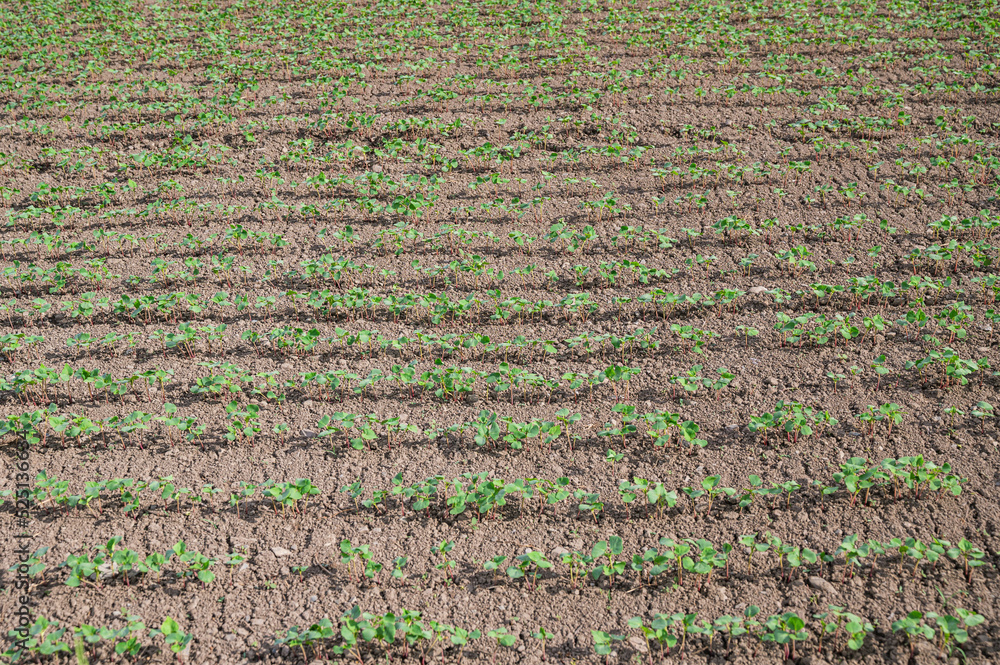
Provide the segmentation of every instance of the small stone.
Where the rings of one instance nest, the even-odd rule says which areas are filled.
[[[755,295],[765,293],[769,290],[763,286],[754,286],[749,289],[749,293]]]
[[[554,556],[561,556],[571,553],[566,548],[560,547],[554,547],[551,553]]]
[[[302,434],[305,438],[310,439],[314,438],[317,436],[317,432],[313,430],[308,429],[304,429],[303,431],[302,429]]]
[[[808,579],[808,583],[811,587],[820,591],[830,596],[835,596],[839,595],[835,587],[827,580],[818,576],[810,576]]]
[[[305,400],[302,404],[302,406],[308,409],[310,409],[314,406],[314,402],[311,400]]]
[[[283,557],[291,555],[292,553],[291,551],[282,547],[278,546],[273,546],[271,550],[275,557]]]
[[[644,639],[643,639],[637,635],[631,635],[628,639],[629,646],[633,648],[637,653],[643,654],[647,654],[647,645]]]
[[[773,377],[769,377],[766,379],[766,383],[771,386],[778,386],[779,384],[778,380]]]

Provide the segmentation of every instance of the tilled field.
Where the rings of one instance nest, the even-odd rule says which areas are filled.
[[[19,662],[583,662],[985,663],[998,661],[998,521],[996,294],[998,157],[997,3],[830,2],[666,3],[614,2],[57,2],[1,3],[0,192],[4,208],[0,409],[7,472],[0,523],[30,558],[6,548],[0,609],[5,633],[28,611],[31,639],[8,636],[6,658]],[[15,506],[20,467],[32,508],[25,526]]]

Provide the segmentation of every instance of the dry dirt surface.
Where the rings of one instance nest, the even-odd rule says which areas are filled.
[[[0,1],[0,253],[0,402],[4,461],[1,623],[6,661],[40,663],[703,663],[1000,663],[997,351],[998,87],[1000,11],[996,2],[673,2],[622,0],[291,2]]]

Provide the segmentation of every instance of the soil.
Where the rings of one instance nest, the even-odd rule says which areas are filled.
[[[449,51],[452,41],[409,43],[334,106],[335,120],[354,112],[377,115],[369,131],[312,125],[326,109],[304,55],[289,74],[276,56],[295,48],[256,29],[253,17],[282,14],[274,4],[254,8],[227,14],[228,35],[250,35],[267,49],[211,56],[209,31],[193,9],[176,8],[168,28],[152,5],[141,5],[107,34],[152,27],[201,54],[181,69],[155,57],[139,67],[113,56],[86,80],[101,90],[92,95],[57,70],[35,74],[36,81],[59,86],[72,111],[24,109],[19,89],[1,92],[0,153],[13,157],[0,172],[12,215],[52,203],[30,199],[41,183],[83,189],[114,180],[118,192],[104,209],[92,192],[68,203],[83,210],[60,229],[65,243],[87,239],[94,248],[62,252],[10,241],[58,228],[44,218],[6,226],[4,267],[16,272],[102,258],[114,276],[95,286],[76,275],[61,287],[9,278],[0,289],[22,309],[45,297],[53,309],[42,317],[11,313],[7,332],[45,336],[37,351],[14,354],[4,375],[45,366],[95,369],[119,379],[160,368],[173,372],[161,392],[138,383],[122,397],[95,395],[78,379],[31,398],[7,387],[0,396],[4,416],[47,407],[100,420],[141,411],[162,416],[165,401],[207,426],[199,442],[175,442],[157,422],[130,442],[113,435],[66,442],[51,430],[30,452],[31,472],[68,482],[69,494],[81,494],[87,481],[171,478],[178,487],[222,490],[210,503],[164,502],[146,489],[138,512],[126,514],[110,490],[88,509],[37,503],[29,526],[31,548],[50,547],[30,595],[32,611],[68,626],[125,626],[123,616],[140,615],[150,628],[173,616],[194,639],[180,657],[193,663],[300,662],[304,654],[274,641],[291,627],[338,619],[353,607],[372,613],[419,611],[425,620],[485,631],[504,626],[519,637],[514,647],[495,650],[486,636],[460,650],[445,639],[427,652],[442,662],[540,662],[539,625],[554,634],[544,652],[557,663],[655,660],[629,619],[682,612],[710,620],[760,607],[759,619],[792,611],[805,619],[811,636],[795,655],[796,662],[931,663],[941,656],[928,641],[913,651],[891,624],[913,610],[949,614],[962,607],[986,618],[961,648],[972,663],[1000,658],[997,561],[1000,525],[997,425],[971,417],[978,402],[997,403],[998,376],[981,370],[962,386],[906,367],[930,353],[929,332],[964,358],[1000,364],[988,318],[992,295],[972,280],[992,274],[965,254],[955,263],[910,262],[911,250],[948,241],[927,226],[936,219],[997,215],[996,195],[984,179],[949,201],[940,185],[965,176],[961,159],[996,154],[997,108],[994,96],[972,90],[913,92],[928,77],[908,61],[867,60],[869,86],[899,92],[903,107],[886,107],[884,95],[841,93],[836,109],[809,113],[830,88],[816,67],[847,73],[872,51],[831,41],[787,45],[809,64],[790,63],[789,78],[807,97],[778,92],[767,99],[711,92],[745,73],[754,82],[771,52],[748,36],[744,62],[723,68],[708,46],[661,50],[592,25],[609,12],[566,4],[560,35],[583,29],[597,60],[543,66],[560,52],[514,30],[506,48],[533,66],[520,71],[478,65],[476,49]],[[605,508],[595,517],[571,497],[542,511],[513,501],[487,516],[449,513],[443,489],[425,511],[390,496],[383,510],[357,505],[342,488],[358,480],[365,495],[437,476],[449,481],[468,472],[506,480],[567,478],[571,489],[599,492]],[[613,536],[623,538],[625,561],[670,538],[733,544],[729,566],[703,581],[669,572],[649,581],[634,570],[573,585],[560,556]],[[458,400],[400,390],[388,377],[394,364],[432,370],[437,362],[490,374],[504,362],[550,380],[620,364],[641,369],[626,388],[610,381],[593,389],[496,392],[481,378]],[[832,555],[850,533],[867,541],[967,539],[986,554],[968,581],[960,562],[868,557],[850,577],[843,556],[791,570],[770,552],[748,559],[739,537],[753,533]],[[414,341],[399,351],[322,343],[302,354],[247,342],[244,332],[266,333],[279,326],[317,329],[321,338],[371,329],[386,337],[480,333],[494,341],[553,340],[553,352],[447,351]],[[178,542],[217,560],[212,584],[180,578],[174,562],[161,575],[119,575],[73,588],[61,563],[114,537],[140,554],[165,553]],[[227,362],[283,382],[317,370],[387,374],[365,395],[325,395],[294,388],[282,406],[249,391],[222,395],[191,393],[207,362]],[[960,494],[881,490],[854,498],[843,488],[823,498],[815,482],[836,486],[834,476],[851,457],[881,460],[919,455],[966,480]],[[408,174],[443,175],[437,205],[421,219],[358,210],[356,189],[342,184],[315,191],[303,182],[318,173],[353,178],[375,171],[401,184]],[[436,323],[419,307],[395,317],[383,303],[359,316],[342,308],[325,316],[284,294],[327,289],[340,296],[364,288],[370,298],[412,293],[479,298],[483,306]],[[558,409],[581,413],[576,443],[476,446],[471,430],[428,438],[426,430],[474,421],[484,409],[519,423],[556,420]],[[181,292],[212,296],[276,297],[273,311],[208,306],[201,312],[118,314],[105,307],[88,319],[59,306],[89,292],[111,299]],[[501,83],[519,91],[549,82],[556,92],[606,85],[588,73],[647,69],[672,52],[690,55],[701,78],[630,77],[625,93],[609,92],[586,108],[577,97],[554,98],[533,108],[524,96],[504,104]],[[704,448],[653,447],[642,423],[626,443],[601,435],[619,402],[697,422]],[[835,345],[786,345],[775,327],[777,313],[850,316],[855,325],[878,313],[887,328]],[[338,412],[400,418],[420,430],[355,451],[317,422]],[[825,133],[854,146],[817,154],[791,123],[868,116],[892,118],[903,111],[911,122],[871,134]],[[917,293],[900,288],[912,276],[951,281],[925,299],[928,316],[966,302],[975,317],[959,340],[933,322],[923,331],[896,322],[917,307]],[[766,441],[747,424],[790,400],[828,412],[840,422],[795,440],[772,432]],[[812,159],[811,173],[730,178],[655,177],[649,164],[785,164]],[[774,644],[691,635],[682,657],[697,662],[780,660],[785,654]],[[258,494],[235,509],[228,497],[242,483],[287,482],[308,477],[320,493],[296,510],[281,510]],[[968,132],[983,143],[955,147],[959,159],[944,171],[933,166],[935,122],[946,105],[976,119]],[[557,306],[497,322],[486,289],[534,302],[587,292],[597,307],[585,318]],[[859,650],[847,649],[843,633],[818,644],[818,618],[832,604],[872,622],[872,632]],[[221,157],[212,167],[139,168],[128,155],[174,151],[187,137]],[[730,307],[681,305],[665,320],[636,299],[656,289],[686,295],[743,292]],[[245,107],[229,108],[214,98],[237,91],[237,73],[212,86],[220,65],[246,59],[266,67]],[[565,342],[583,333],[621,336],[653,327],[659,348],[586,352]],[[169,94],[129,87],[129,98],[144,106],[139,129],[95,136],[93,124],[134,121],[137,112],[112,104],[113,84],[166,81]],[[228,326],[217,343],[165,350],[153,335],[185,323]],[[851,286],[851,279],[874,275],[897,293],[856,303],[848,290],[822,298],[794,293],[812,283]],[[660,513],[640,500],[628,509],[618,486],[637,477],[679,492],[678,504]],[[409,147],[396,157],[350,150],[345,141],[385,152],[396,139],[429,141],[458,165],[444,173]],[[229,401],[259,407],[260,434],[251,443],[226,440]],[[412,266],[445,266],[474,253],[507,275],[500,281],[446,270],[435,282]],[[384,568],[376,580],[357,580],[340,560],[343,540],[365,545]],[[338,278],[282,276],[328,254],[373,267]],[[554,565],[532,586],[503,574],[513,556],[542,551]],[[178,278],[186,259],[228,254],[249,272]],[[723,367],[736,376],[727,388],[687,394],[670,379],[697,366],[713,380]],[[792,481],[802,489],[740,509],[737,502],[752,473],[769,486]],[[778,9],[757,20],[733,7],[729,21],[751,35],[800,22]],[[613,284],[598,274],[602,263],[628,259],[669,274],[644,285],[622,268]],[[63,168],[47,150],[88,146],[108,151],[81,172]],[[373,247],[381,232],[408,220],[427,242],[407,242],[399,253]],[[164,110],[156,104],[185,93],[235,117],[199,123],[198,109]],[[249,231],[282,234],[287,246],[225,244],[225,232],[236,222]],[[579,234],[590,224],[597,237],[572,253],[545,238],[557,221]],[[523,146],[522,155],[500,167],[462,154],[485,144]],[[637,162],[566,152],[621,143],[649,148]],[[893,402],[904,412],[900,425],[869,428],[855,414]],[[133,347],[76,349],[70,338],[136,332]],[[663,231],[673,244],[613,242],[623,224]],[[713,475],[738,495],[709,503],[683,493]],[[496,198],[529,200],[540,193],[551,200],[521,216],[481,207]],[[933,48],[963,63],[965,30],[935,31]],[[747,221],[760,235],[726,239],[711,226],[731,214]],[[670,329],[675,323],[716,333],[700,354]],[[889,179],[925,187],[937,201],[899,197],[879,186]],[[469,87],[444,103],[414,93],[455,84],[456,75],[471,75]],[[132,248],[93,240],[97,229],[157,238]],[[205,209],[106,215],[182,198]],[[373,58],[345,36],[328,45],[350,64]],[[448,132],[391,127],[406,118],[462,123]],[[790,270],[778,254],[804,246],[816,270]],[[607,658],[595,655],[591,630],[624,636]],[[170,662],[162,641],[144,636],[141,662]],[[818,185],[855,183],[859,201],[831,194],[815,202]],[[580,206],[612,192],[620,211],[599,217]],[[437,8],[413,5],[412,22],[451,26]],[[478,235],[459,248],[453,239],[430,240],[447,223]],[[417,56],[437,59],[417,83],[399,82]],[[851,238],[827,225],[861,213],[870,220]],[[6,437],[7,489],[15,487],[16,436]],[[85,20],[64,48],[76,54],[94,25]],[[4,533],[19,532],[11,502],[0,508]],[[433,547],[453,541],[449,580]],[[929,167],[918,183],[896,163],[897,158]],[[528,254],[507,238],[512,230],[537,237]],[[346,198],[345,209],[303,214],[300,205],[326,205]],[[858,32],[892,41],[897,36],[873,21]],[[0,616],[10,622],[18,596],[0,595]],[[675,198],[706,192],[704,207],[673,204]],[[288,18],[296,36],[309,22],[296,7]],[[307,138],[314,161],[287,158]],[[500,31],[501,17],[462,5]],[[275,189],[254,174],[260,169],[281,173]],[[389,575],[398,556],[409,558],[401,581]],[[41,137],[19,121],[51,124],[52,133]],[[916,58],[920,43],[883,45]],[[998,77],[978,72],[974,81],[995,91]],[[469,186],[495,172],[511,183]],[[509,557],[497,574],[482,565],[495,556]],[[871,363],[884,353],[889,373],[880,378]],[[681,154],[691,147],[720,147],[718,154]],[[328,650],[307,659],[354,660]],[[224,565],[233,552],[246,554],[246,565]],[[384,650],[365,647],[364,662],[384,657]],[[89,662],[113,662],[102,645]],[[199,249],[181,244],[189,234],[207,243]],[[881,146],[874,157],[863,152],[869,137]],[[6,72],[28,61],[8,54]],[[261,208],[276,197],[292,208]],[[349,225],[353,242],[333,237]],[[578,283],[574,265],[591,268]],[[776,304],[775,288],[792,294]]]

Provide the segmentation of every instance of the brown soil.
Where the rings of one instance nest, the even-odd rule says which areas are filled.
[[[182,656],[192,663],[297,662],[303,654],[274,642],[291,627],[338,619],[354,606],[371,613],[419,611],[425,620],[485,631],[506,626],[519,640],[495,653],[486,636],[460,651],[446,639],[428,650],[429,661],[540,662],[539,625],[554,634],[545,651],[556,662],[596,662],[591,629],[624,636],[609,661],[646,660],[646,645],[628,619],[681,612],[709,620],[759,606],[758,620],[792,611],[805,619],[810,638],[796,651],[797,662],[931,663],[939,657],[928,641],[913,652],[890,625],[913,610],[950,614],[960,607],[985,616],[962,649],[973,663],[998,659],[997,552],[1000,548],[996,424],[971,417],[980,400],[996,404],[997,378],[990,369],[948,386],[935,367],[922,376],[905,365],[930,353],[929,332],[964,358],[1000,364],[988,318],[993,294],[971,280],[992,274],[966,252],[942,265],[908,259],[913,248],[949,241],[927,227],[942,216],[991,218],[998,206],[987,176],[951,201],[940,184],[968,180],[962,159],[997,154],[996,76],[978,70],[973,81],[995,92],[933,91],[933,82],[962,79],[917,71],[921,53],[940,51],[971,72],[961,40],[989,52],[973,31],[911,29],[906,46],[873,19],[856,33],[891,40],[870,49],[829,40],[788,44],[788,82],[807,94],[726,95],[714,91],[772,66],[756,37],[771,25],[802,29],[803,23],[778,6],[755,19],[734,6],[728,23],[746,30],[744,60],[725,67],[708,47],[628,45],[640,23],[623,17],[623,33],[606,32],[609,6],[565,4],[561,36],[583,31],[596,53],[533,45],[517,13],[505,48],[531,66],[521,71],[477,64],[477,49],[449,51],[456,38],[407,42],[337,103],[327,132],[312,124],[325,112],[313,80],[324,73],[298,55],[292,73],[277,58],[299,47],[260,30],[252,17],[284,15],[285,5],[252,4],[214,27],[254,38],[243,53],[215,54],[205,26],[181,32],[174,23],[198,25],[197,8],[172,10],[162,26],[151,4],[104,27],[110,36],[155,29],[199,54],[182,69],[158,58],[105,59],[109,68],[89,75],[94,95],[55,69],[31,75],[40,83],[59,86],[70,110],[28,108],[21,88],[0,93],[0,151],[10,159],[0,173],[12,215],[54,203],[29,197],[43,183],[68,187],[58,203],[83,209],[60,230],[65,243],[86,239],[94,248],[52,253],[39,244],[6,244],[4,266],[15,273],[102,258],[113,275],[97,288],[78,275],[61,286],[8,278],[1,295],[23,309],[43,297],[53,308],[41,318],[12,312],[7,330],[46,338],[36,353],[15,353],[4,376],[40,366],[95,369],[121,379],[149,370],[171,370],[162,394],[138,382],[122,397],[93,397],[80,379],[49,388],[44,399],[3,390],[4,416],[46,407],[102,420],[141,411],[163,416],[163,400],[207,426],[200,443],[174,443],[156,421],[130,445],[115,435],[65,442],[50,428],[30,453],[31,471],[69,482],[69,494],[83,494],[85,481],[172,478],[178,487],[222,489],[209,505],[162,501],[148,489],[130,516],[108,490],[88,509],[36,504],[29,529],[32,549],[48,545],[47,570],[31,591],[31,610],[68,626],[123,626],[130,613],[154,627],[169,615],[195,637]],[[595,518],[572,497],[542,511],[514,500],[487,516],[449,514],[444,486],[425,512],[390,496],[383,510],[356,505],[342,488],[358,480],[369,498],[401,472],[403,484],[480,472],[503,480],[568,478],[570,488],[599,493],[605,509]],[[729,568],[677,585],[674,568],[650,582],[629,567],[616,578],[571,585],[563,551],[584,552],[613,535],[622,537],[627,562],[665,538],[733,543]],[[740,535],[769,532],[789,544],[833,555],[849,533],[864,541],[967,539],[986,556],[968,582],[959,562],[867,557],[856,576],[845,578],[845,559],[807,564],[790,576],[775,554],[756,555],[750,570]],[[493,341],[553,340],[553,352],[444,352],[438,346],[367,350],[323,342],[304,354],[250,344],[241,335],[284,325],[335,336],[338,330],[376,330],[387,339],[477,332]],[[218,560],[212,584],[180,579],[175,561],[161,575],[116,576],[73,589],[59,564],[116,536],[143,557],[178,543]],[[323,396],[290,388],[284,407],[244,390],[225,397],[191,393],[213,360],[286,381],[311,371],[348,370],[363,378],[376,368],[387,375],[365,395]],[[843,487],[820,502],[820,490],[850,457],[881,460],[918,455],[967,480],[960,495],[881,488],[854,501]],[[457,401],[401,389],[388,377],[392,366],[415,361],[419,374],[438,362],[490,374],[503,362],[562,383],[558,390],[495,392],[482,377]],[[443,175],[437,205],[421,219],[358,210],[358,189],[344,184],[315,191],[303,182],[321,172],[352,179],[376,171],[400,184],[408,174]],[[554,419],[559,409],[582,413],[576,445],[476,446],[471,430],[428,438],[426,430],[474,421],[482,409],[521,423]],[[175,293],[275,296],[274,312],[228,306],[166,316],[99,309],[91,319],[60,307],[90,291],[112,300]],[[421,307],[395,317],[384,302],[359,316],[342,308],[325,316],[284,294],[326,289],[343,296],[362,287],[370,298],[415,293],[481,300],[466,317],[435,322]],[[620,402],[643,414],[662,409],[699,424],[705,448],[653,447],[642,422],[626,444],[600,435]],[[338,436],[319,438],[321,417],[341,412],[401,418],[420,430],[355,451]],[[794,441],[748,431],[749,419],[771,411],[781,399],[829,412],[840,423]],[[774,327],[781,314],[849,315],[863,334],[849,342],[787,346]],[[781,648],[755,639],[691,636],[683,656],[697,662],[781,660]],[[951,282],[925,294],[928,317],[965,302],[975,317],[958,340],[934,322],[922,330],[895,322],[918,307],[918,293],[900,288],[912,275]],[[681,491],[713,475],[739,492],[752,475],[803,489],[740,510],[739,495],[708,504]],[[240,482],[291,481],[309,478],[320,493],[299,511],[277,509],[259,494],[236,509],[227,500]],[[818,644],[819,614],[832,603],[873,624],[861,650],[847,649],[843,632]],[[138,168],[128,155],[172,152],[189,136],[220,159],[210,167]],[[656,289],[685,295],[743,291],[731,306],[679,305],[666,321],[636,299]],[[583,333],[623,335],[656,327],[657,349],[585,352],[565,342]],[[641,499],[629,511],[619,497],[619,483],[638,477],[679,492],[678,504],[660,514]],[[185,323],[228,326],[217,344],[164,350],[152,334]],[[807,129],[804,141],[792,122],[895,116],[903,111],[911,123],[867,133]],[[388,20],[453,27],[442,6],[415,5],[410,17],[380,17],[348,4],[348,15],[389,36]],[[601,371],[614,363],[642,369],[624,391],[611,382],[572,395],[563,374]],[[260,406],[260,433],[250,445],[225,439],[229,401]],[[806,284],[843,285],[872,274],[896,292],[856,303],[848,290],[816,301]],[[344,540],[365,545],[384,567],[377,581],[356,581],[340,559]],[[500,281],[447,270],[436,282],[411,266],[444,266],[474,253],[507,275]],[[502,573],[513,556],[540,550],[554,563],[533,588]],[[327,254],[374,267],[337,278],[282,276]],[[736,378],[716,395],[707,387],[688,397],[668,380],[696,365],[713,380],[726,367]],[[224,105],[242,76],[219,67],[243,62],[267,65],[247,108]],[[554,306],[498,323],[487,290]],[[979,143],[944,149],[919,138],[948,132],[934,122],[942,114],[951,125],[974,115],[966,133]],[[136,111],[115,105],[113,84],[130,83],[128,97],[142,105],[140,129],[95,136],[98,123],[135,122]],[[93,337],[135,331],[133,348],[77,350],[66,342],[84,331]],[[599,274],[600,264],[624,259],[667,272],[644,285],[622,268],[613,285]],[[771,163],[773,174],[691,179],[686,164],[717,168]],[[346,35],[322,45],[346,60],[334,78],[375,57]],[[410,147],[383,157],[396,139],[429,141],[458,166],[444,172]],[[251,232],[281,233],[288,246],[225,244],[226,229],[237,222]],[[426,242],[407,241],[400,253],[373,247],[381,232],[407,220]],[[90,167],[74,172],[45,150],[89,146],[105,150]],[[597,237],[573,253],[545,237],[562,220],[575,234],[592,224]],[[854,415],[890,402],[902,407],[902,424],[869,428]],[[524,149],[502,168],[462,154],[487,143]],[[623,224],[664,232],[673,246],[614,242]],[[660,74],[630,78],[621,95],[590,74],[655,66]],[[0,231],[4,243],[59,228],[46,215]],[[538,194],[551,199],[522,215],[480,207],[496,198],[529,200]],[[637,162],[571,152],[616,145],[649,147]],[[880,93],[840,94],[837,108],[809,113],[834,86],[867,84]],[[97,230],[157,237],[131,250],[93,240]],[[761,234],[728,241],[711,226],[730,214]],[[669,329],[675,323],[716,333],[700,354]],[[557,306],[565,296],[585,292],[598,307],[585,318]],[[588,215],[581,204],[610,194],[632,211]],[[816,269],[790,272],[779,253],[805,246]],[[183,197],[207,207],[139,216],[149,205]],[[447,132],[389,126],[408,117],[462,125]],[[60,46],[86,61],[81,40],[99,28],[86,21]],[[479,234],[466,244],[431,239],[445,223]],[[141,662],[168,662],[162,639],[144,636]],[[116,180],[119,192],[103,206],[93,190],[71,200],[72,191]],[[933,203],[879,188],[889,179],[929,191]],[[453,580],[446,580],[432,547],[452,540]],[[250,275],[211,273],[215,255],[231,255]],[[6,55],[7,80],[27,81],[28,58]],[[860,213],[870,220],[851,238],[829,225]],[[342,121],[351,112],[377,115],[371,128],[350,133]],[[818,200],[817,186],[853,183],[861,201],[831,193]],[[287,159],[305,138],[327,162]],[[499,32],[505,19],[483,7],[461,5]],[[304,16],[288,8],[290,37],[303,46]],[[538,238],[527,255],[507,237],[513,229]],[[195,281],[177,278],[190,256],[206,265]],[[156,105],[187,94],[202,104],[173,111]],[[454,87],[459,97],[442,103],[415,92]],[[525,90],[549,83],[551,98],[533,107]],[[564,94],[573,86],[605,91],[596,102]],[[5,534],[19,531],[9,501],[0,512]],[[808,158],[812,172],[785,178],[785,165]],[[862,319],[879,314],[886,330],[864,335]],[[682,164],[685,176],[657,178],[652,168]],[[7,485],[14,487],[15,436],[9,436]],[[853,145],[816,154],[810,138]],[[396,557],[408,557],[404,581],[389,576]],[[18,601],[13,592],[0,598],[5,623]],[[171,92],[144,91],[138,81],[166,81]],[[918,182],[895,160],[927,166]],[[254,174],[259,169],[281,173],[275,189]],[[223,560],[244,551],[247,565],[229,571]],[[197,114],[220,109],[234,117],[200,122]],[[500,554],[509,558],[497,574],[482,563]],[[707,192],[703,208],[672,201]],[[469,188],[494,172],[511,182]],[[24,119],[52,126],[48,136],[29,131]],[[954,234],[962,243],[990,238],[979,231]],[[871,363],[883,353],[889,373],[880,379]],[[422,72],[409,66],[422,56],[438,62]],[[470,33],[460,40],[486,47],[492,40]],[[865,155],[862,139],[879,141],[878,155]],[[383,658],[384,650],[365,647],[364,662]],[[888,91],[898,92],[904,106],[886,107]],[[839,73],[834,82],[814,74],[822,66]],[[89,662],[114,661],[102,645]],[[958,154],[943,172],[931,159]],[[684,67],[693,73],[679,81],[665,72]],[[181,244],[188,234],[207,242],[202,248]],[[292,208],[261,209],[275,196]],[[868,57],[891,48],[902,60]],[[790,292],[787,303],[758,288]],[[333,237],[350,225],[354,242]],[[544,64],[568,52],[573,63]],[[505,104],[502,83],[519,96]],[[343,212],[321,207],[345,198]],[[426,82],[400,82],[412,70]],[[525,279],[510,271],[535,264]],[[155,258],[176,264],[158,273]],[[578,283],[574,265],[591,268]],[[835,390],[828,373],[846,375]],[[694,146],[717,153],[679,154]],[[740,325],[761,332],[747,341]],[[183,190],[156,191],[167,180]],[[671,52],[693,58],[675,66]],[[611,466],[609,447],[624,455]],[[869,73],[848,78],[863,62]]]

